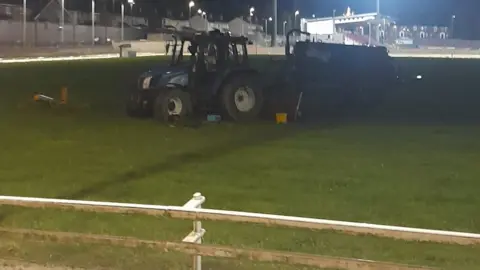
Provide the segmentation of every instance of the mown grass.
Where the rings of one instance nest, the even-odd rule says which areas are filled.
[[[422,73],[425,79],[421,82],[392,90],[385,105],[368,116],[358,117],[306,127],[261,124],[239,125],[229,123],[202,126],[198,129],[172,128],[147,120],[128,119],[123,112],[124,91],[140,72],[160,60],[145,59],[0,65],[0,152],[0,194],[9,195],[51,197],[175,205],[184,204],[196,190],[207,196],[205,207],[419,227],[476,232],[480,232],[480,199],[478,195],[480,168],[479,92],[475,84],[480,62],[467,60],[399,60],[411,74]],[[447,269],[477,269],[480,264],[480,246],[467,247],[422,243],[410,243],[366,236],[356,237],[327,232],[273,228],[251,225],[204,222],[207,229],[205,242],[390,261],[443,267]],[[179,240],[191,230],[191,222],[148,217],[85,213],[51,210],[31,210],[8,207],[0,207],[0,226],[137,236],[146,239]],[[124,258],[131,258],[130,268],[156,269],[159,260],[174,260],[178,269],[189,266],[190,260],[178,255],[158,255],[152,251],[144,258],[141,252],[105,247],[79,249],[45,245],[43,251],[37,253],[35,244],[27,242],[10,242],[18,245],[17,252],[11,252],[4,246],[0,248],[0,256],[78,264],[77,253],[89,258],[87,266],[95,265],[121,267]],[[34,91],[57,96],[62,86],[69,88],[70,104],[67,108],[49,108],[30,101]],[[234,262],[227,265],[229,269],[246,269]],[[63,259],[47,258],[46,253],[57,254]],[[214,264],[211,269],[225,269]]]

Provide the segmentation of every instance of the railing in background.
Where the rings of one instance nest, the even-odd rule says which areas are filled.
[[[54,199],[7,196],[0,196],[0,205],[6,205],[33,208],[55,208],[79,210],[93,212],[130,213],[194,220],[193,231],[183,239],[183,243],[162,242],[141,240],[133,238],[92,235],[57,232],[46,232],[30,230],[7,229],[3,228],[0,232],[21,235],[31,235],[46,239],[60,239],[70,242],[93,243],[106,243],[132,247],[143,245],[181,252],[194,255],[194,270],[201,270],[201,256],[207,256],[229,258],[248,258],[252,260],[297,264],[325,268],[358,269],[428,269],[424,267],[402,265],[348,258],[335,258],[315,255],[248,249],[243,249],[201,244],[205,233],[200,220],[209,220],[251,223],[298,228],[321,230],[333,230],[353,234],[365,234],[411,241],[423,241],[467,245],[480,244],[480,234],[392,226],[308,218],[255,213],[209,209],[201,209],[206,198],[199,193],[195,193],[192,199],[183,206],[169,206],[106,202]]]

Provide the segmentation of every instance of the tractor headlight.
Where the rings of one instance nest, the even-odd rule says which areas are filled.
[[[150,87],[151,79],[152,81],[152,76],[147,76],[149,77],[145,77],[142,83],[142,88],[145,89],[149,89]]]
[[[181,85],[184,86],[188,84],[188,74],[182,74],[177,76],[176,76],[170,79],[168,83],[169,84]]]

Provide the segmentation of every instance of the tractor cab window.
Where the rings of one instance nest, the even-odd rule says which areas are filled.
[[[238,52],[239,58],[243,58],[245,56],[245,52],[244,48],[242,44],[236,44],[237,54]]]
[[[204,48],[203,52],[204,56],[204,60],[207,71],[211,72],[216,70],[218,55],[218,49],[216,45],[217,44],[211,43],[209,45]]]
[[[187,48],[194,45],[189,41],[179,41],[177,42],[171,42],[166,45],[166,53],[171,56],[171,62],[174,66],[175,65],[182,63],[186,61],[189,61],[191,53],[189,53],[189,49]]]
[[[227,56],[229,61],[235,60],[236,51],[235,50],[235,46],[232,42],[232,45],[231,43],[229,47],[228,45],[228,54]]]
[[[235,63],[239,64],[243,63],[245,58],[246,58],[246,52],[243,44],[232,42],[229,47],[229,55],[228,53],[229,60]]]
[[[243,44],[236,44],[236,48],[238,56],[238,63],[240,64],[244,63],[246,56],[246,54],[245,49]]]

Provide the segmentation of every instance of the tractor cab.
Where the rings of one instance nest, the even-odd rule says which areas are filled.
[[[196,101],[207,107],[216,106],[210,103],[216,101],[213,97],[217,94],[225,80],[230,76],[235,76],[237,72],[246,71],[251,71],[248,61],[247,46],[246,48],[247,40],[245,37],[233,37],[226,33],[222,33],[218,30],[214,30],[204,34],[196,36],[194,42],[192,63],[190,77],[190,92]]]
[[[127,114],[131,115],[152,116],[160,120],[167,120],[173,115],[181,117],[200,111],[216,112],[221,113],[235,120],[241,120],[256,116],[262,103],[261,92],[257,87],[249,86],[257,90],[245,91],[231,97],[231,92],[239,89],[230,89],[232,85],[251,84],[251,78],[257,73],[249,67],[247,48],[248,40],[244,37],[234,37],[217,29],[207,32],[200,32],[188,27],[184,27],[180,30],[173,28],[162,29],[171,35],[172,39],[165,45],[166,52],[170,57],[169,65],[158,69],[152,69],[144,73],[140,77],[137,89],[131,89],[127,106]]]

